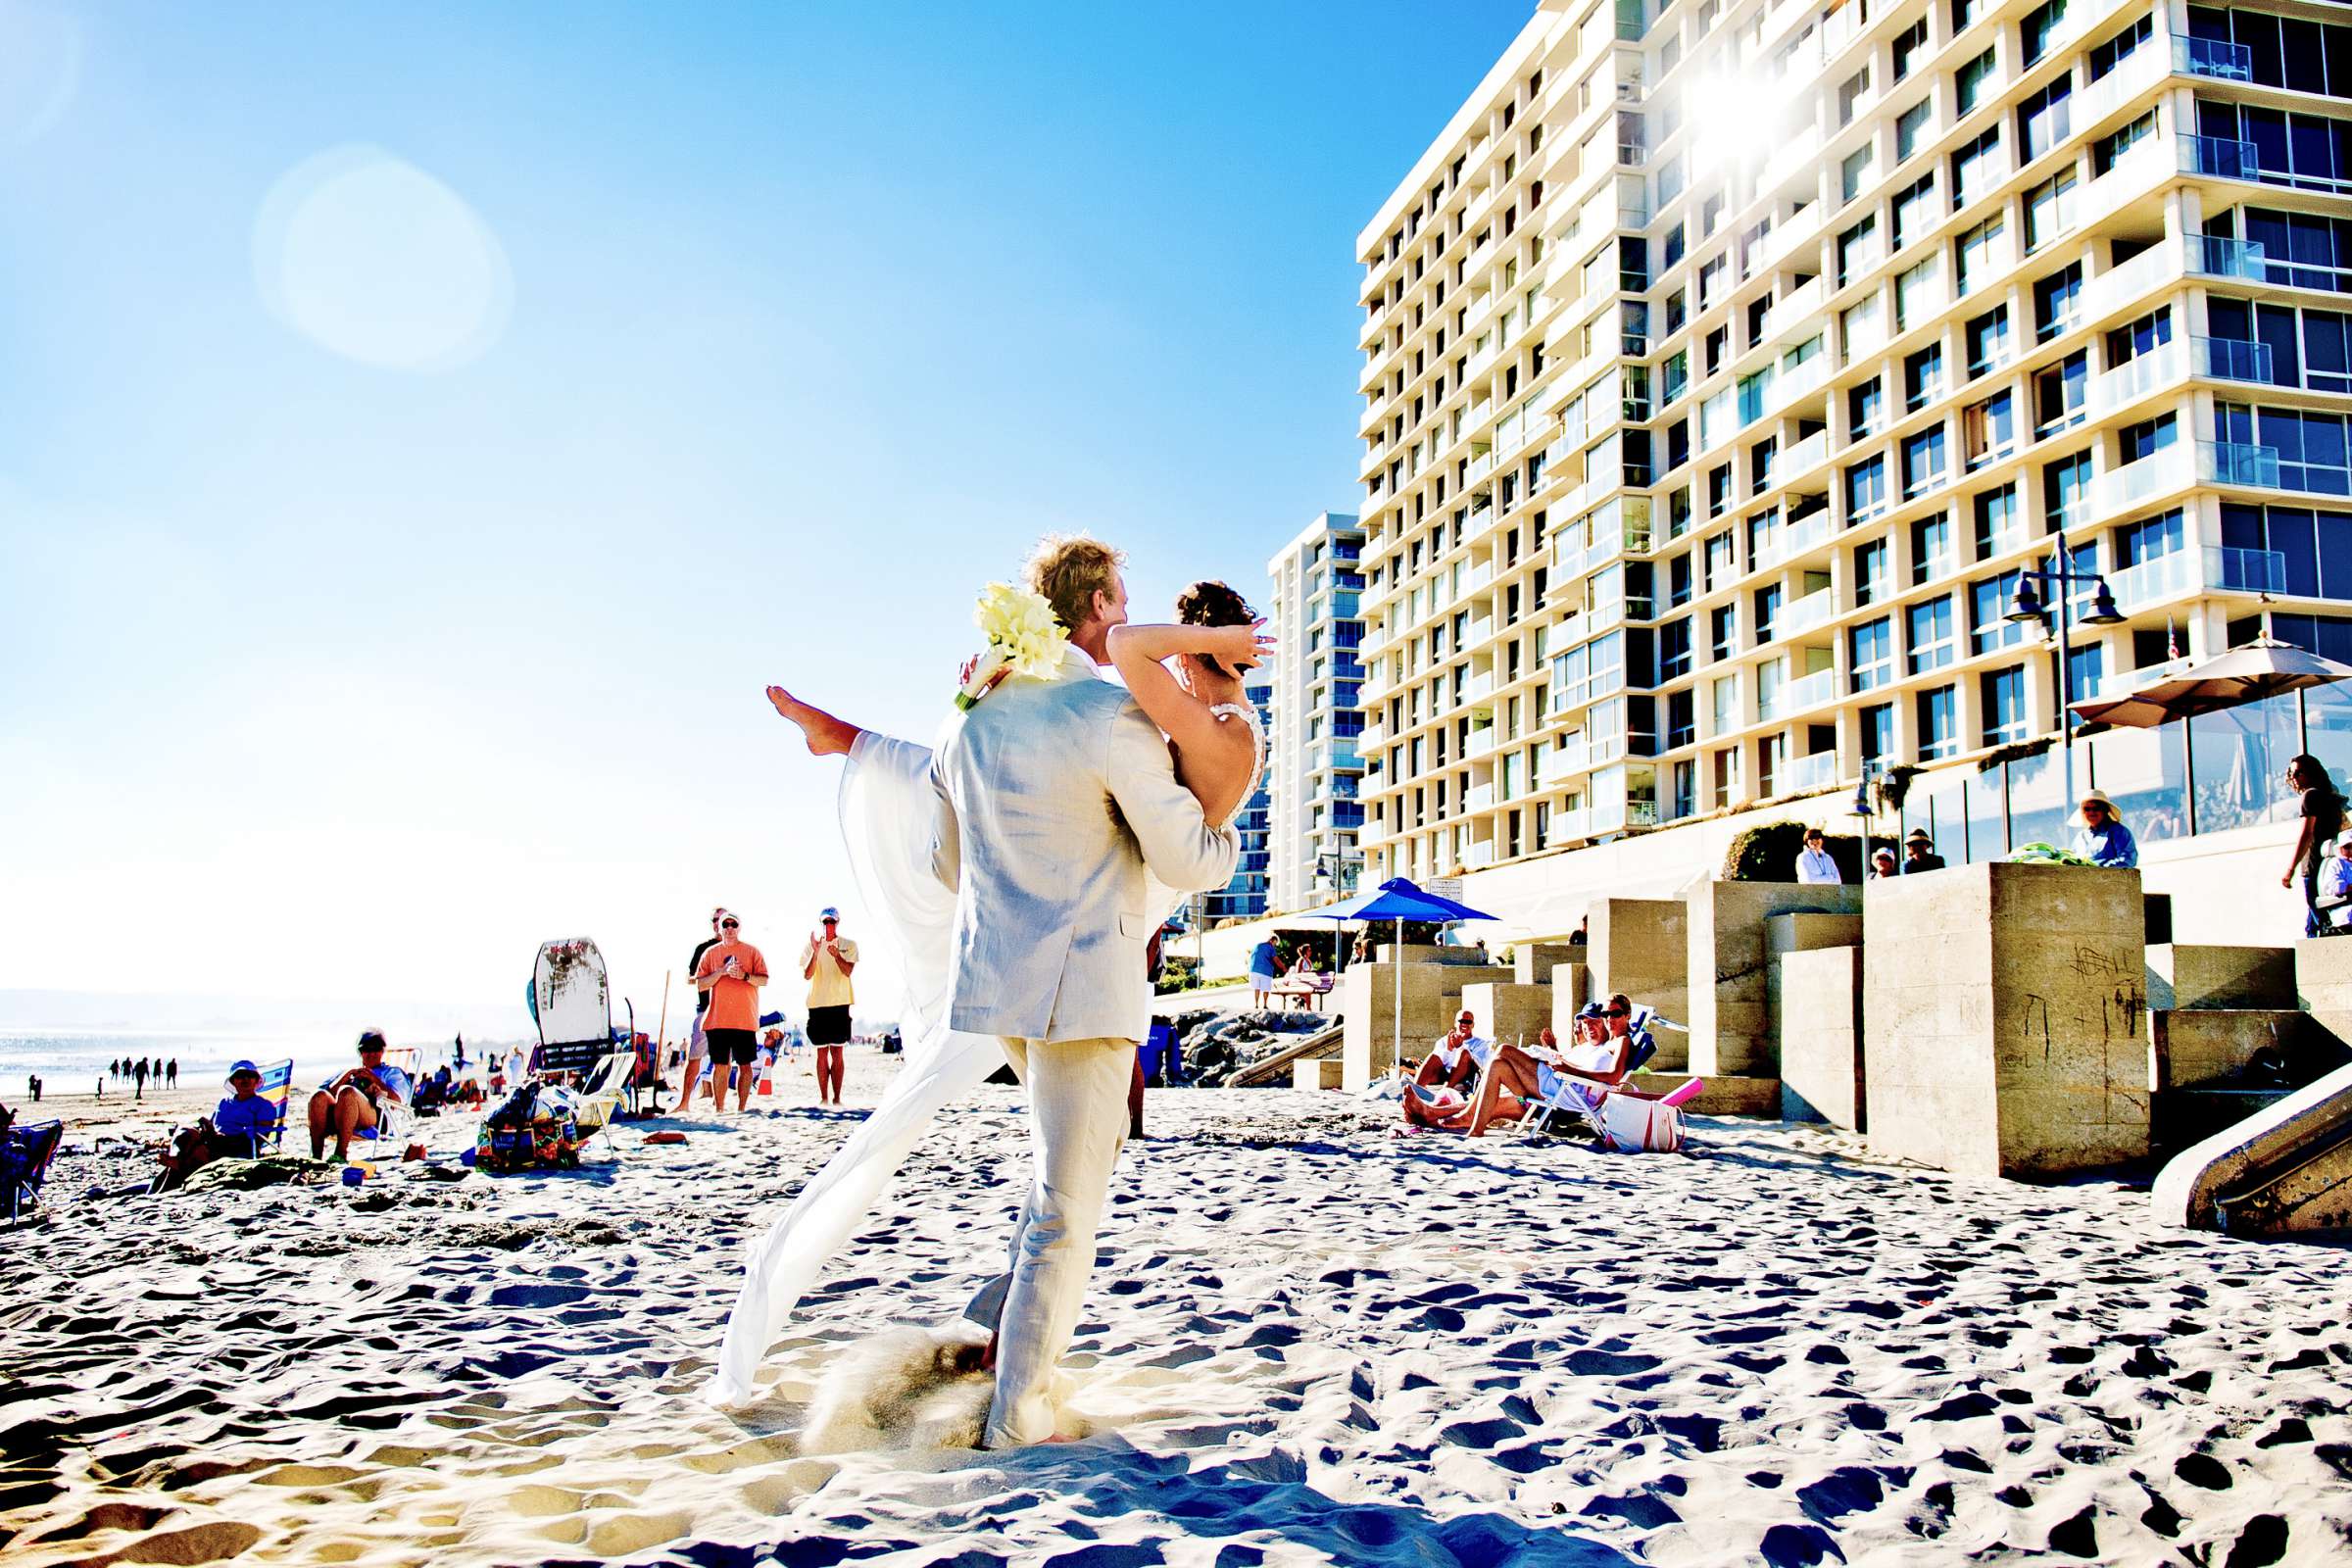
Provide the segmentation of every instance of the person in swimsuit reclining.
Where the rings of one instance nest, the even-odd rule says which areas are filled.
[[[1429,1117],[1423,1124],[1476,1138],[1493,1122],[1515,1122],[1524,1116],[1530,1104],[1557,1095],[1563,1086],[1590,1107],[1597,1103],[1623,1075],[1634,1044],[1630,1032],[1632,1004],[1620,993],[1603,1004],[1589,1004],[1576,1016],[1570,1045],[1563,1050],[1550,1029],[1542,1030],[1538,1046],[1530,1049],[1510,1044],[1496,1045],[1468,1105],[1446,1115]]]

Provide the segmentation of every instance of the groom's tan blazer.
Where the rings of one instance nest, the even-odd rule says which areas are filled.
[[[1146,907],[1146,869],[1178,892],[1222,888],[1236,869],[1239,843],[1231,829],[1207,825],[1195,796],[1178,782],[1167,741],[1123,688],[1100,678],[1087,655],[1071,647],[1052,678],[1008,680],[948,725],[935,749],[931,776],[939,799],[933,837],[933,872],[957,895],[950,976],[951,1025],[958,1031],[1029,1040],[1144,1039],[1150,1026],[1152,990],[1145,966],[1147,943],[1167,911]]]

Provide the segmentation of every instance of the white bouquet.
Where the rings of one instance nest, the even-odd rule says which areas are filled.
[[[1046,600],[1032,591],[996,581],[982,590],[973,618],[987,639],[985,649],[968,664],[955,705],[967,711],[1006,676],[1048,677],[1059,664],[1069,638]]]

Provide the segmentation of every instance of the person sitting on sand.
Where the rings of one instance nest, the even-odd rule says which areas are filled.
[[[232,1067],[226,1081],[231,1095],[220,1101],[210,1122],[220,1153],[258,1158],[264,1143],[278,1129],[281,1107],[258,1094],[263,1074],[252,1060],[238,1060]]]
[[[410,1099],[411,1088],[407,1073],[383,1062],[387,1045],[381,1032],[369,1028],[360,1036],[358,1048],[362,1065],[344,1072],[315,1092],[307,1105],[313,1159],[321,1158],[328,1136],[334,1137],[336,1161],[348,1161],[350,1141],[364,1133],[379,1138],[396,1137]]]
[[[1451,1032],[1433,1043],[1431,1051],[1414,1074],[1414,1084],[1433,1089],[1454,1089],[1466,1093],[1483,1059],[1483,1053],[1475,1053],[1470,1049],[1474,1036],[1474,1015],[1466,1010],[1459,1013]]]
[[[1633,1043],[1630,1031],[1631,1002],[1620,993],[1599,1007],[1590,1004],[1577,1015],[1573,1044],[1563,1051],[1549,1028],[1541,1032],[1538,1048],[1531,1050],[1510,1044],[1497,1045],[1467,1106],[1447,1115],[1431,1117],[1419,1124],[1477,1138],[1493,1123],[1521,1120],[1532,1103],[1560,1096],[1563,1090],[1589,1109],[1595,1107],[1626,1069]]]

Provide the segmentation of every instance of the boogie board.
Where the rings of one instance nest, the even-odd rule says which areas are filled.
[[[534,1073],[586,1071],[612,1050],[609,983],[605,961],[592,939],[580,938],[550,941],[540,947],[535,965],[531,998],[541,1042],[529,1068]]]

